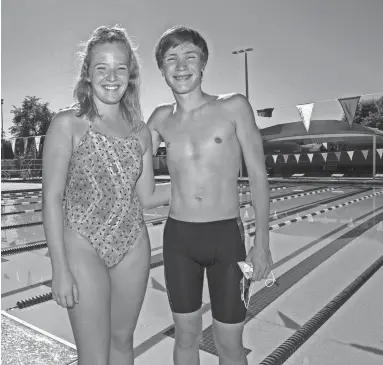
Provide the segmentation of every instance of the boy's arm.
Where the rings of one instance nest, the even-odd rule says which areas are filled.
[[[231,111],[236,124],[236,134],[241,147],[249,176],[249,182],[252,195],[253,208],[255,209],[256,227],[256,233],[252,255],[252,259],[254,266],[254,271],[253,280],[265,279],[271,270],[272,262],[269,245],[269,223],[270,205],[269,188],[267,174],[264,159],[263,141],[259,130],[256,124],[253,109],[245,96],[238,94],[231,96],[230,107]]]

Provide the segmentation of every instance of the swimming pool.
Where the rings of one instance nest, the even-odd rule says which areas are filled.
[[[270,183],[270,240],[275,264],[273,270],[280,285],[267,288],[261,283],[256,284],[249,308],[244,334],[244,344],[247,350],[249,363],[254,364],[262,361],[301,328],[352,282],[363,274],[383,253],[383,187],[361,181],[352,183],[345,179],[336,182],[320,181],[311,182],[281,179]],[[273,361],[285,361],[292,364],[340,364],[379,363],[380,338],[371,335],[383,318],[378,308],[383,308],[383,297],[377,289],[380,285],[382,277],[381,269],[345,304],[323,329],[308,337],[290,359],[278,359]],[[25,249],[15,253],[7,252],[8,247],[27,248],[31,242],[44,243],[41,222],[41,211],[25,212],[25,210],[38,210],[41,203],[28,203],[41,200],[38,191],[24,192],[18,196],[2,191],[2,310],[15,306],[17,302],[49,293],[50,279],[50,265],[46,247]],[[171,358],[174,329],[170,311],[168,306],[163,272],[162,251],[162,231],[169,207],[162,207],[145,212],[145,220],[148,226],[152,247],[152,263],[147,293],[135,337],[136,364],[167,363]],[[43,331],[51,339],[58,339],[67,352],[63,351],[62,363],[76,358],[71,331],[65,310],[58,307],[54,302],[47,300],[42,303],[11,311],[7,315]],[[216,352],[212,341],[211,318],[209,294],[205,284],[203,298],[203,334],[200,346],[202,364],[217,364]],[[241,215],[249,238],[254,234],[255,226],[248,183],[239,181],[238,195]],[[277,364],[269,359],[264,363]]]

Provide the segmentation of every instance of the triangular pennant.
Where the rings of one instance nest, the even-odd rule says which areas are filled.
[[[294,155],[296,159],[297,163],[299,162],[300,154],[294,154]]]
[[[274,162],[275,163],[276,163],[278,155],[272,155]]]
[[[365,159],[367,159],[368,153],[370,151],[366,150],[362,150],[362,153]]]
[[[36,149],[36,154],[40,153],[39,152],[40,143],[41,139],[41,136],[37,136],[35,137]]]
[[[350,158],[350,160],[352,160],[354,152],[355,151],[347,151],[348,154]]]
[[[351,129],[354,120],[355,114],[360,98],[360,96],[356,96],[358,97],[353,97],[338,99],[342,107],[347,120],[350,127]]]
[[[24,147],[24,154],[25,154],[27,149],[28,139],[27,137],[23,137]]]
[[[310,125],[311,118],[314,106],[314,103],[310,103],[306,104],[296,105],[296,107],[297,107],[303,123],[305,127],[307,132],[308,132]]]
[[[311,163],[313,158],[313,153],[309,153],[311,154],[307,154],[307,155],[309,159]]]
[[[337,158],[338,162],[340,160],[341,152],[335,152],[335,154]]]
[[[267,109],[263,109],[257,110],[258,116],[271,118],[272,116],[272,115],[274,108],[265,108]]]
[[[288,154],[287,154],[283,154],[283,157],[286,164],[289,156]]]
[[[328,153],[321,153],[322,156],[325,161],[327,161],[327,159]]]
[[[16,139],[15,137],[12,141],[12,151],[14,155],[15,153],[15,149]]]
[[[382,158],[383,150],[383,148],[378,149],[376,150],[378,153],[380,158]]]
[[[322,143],[322,144],[325,148],[327,150],[328,143],[326,142]]]

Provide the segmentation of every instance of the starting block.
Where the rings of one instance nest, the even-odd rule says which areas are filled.
[[[300,178],[304,177],[306,175],[303,173],[295,173],[297,174],[293,174],[291,177],[291,178],[295,178],[298,179],[299,182]]]
[[[332,174],[331,177],[339,179],[338,180],[338,182],[340,178],[344,176],[344,174]]]

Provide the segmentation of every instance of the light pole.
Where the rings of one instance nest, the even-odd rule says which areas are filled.
[[[3,147],[4,143],[3,142],[3,133],[4,135],[3,126],[3,103],[4,99],[2,97],[1,99],[1,159],[5,158],[4,157],[4,151]]]
[[[235,54],[240,54],[244,53],[245,55],[245,81],[246,93],[246,97],[249,101],[249,96],[248,77],[248,66],[247,53],[252,51],[255,49],[251,48],[245,48],[247,49],[243,49],[237,50],[232,52],[232,54],[237,55]],[[243,177],[243,172],[244,162],[243,155],[241,155],[240,175],[240,177]]]

